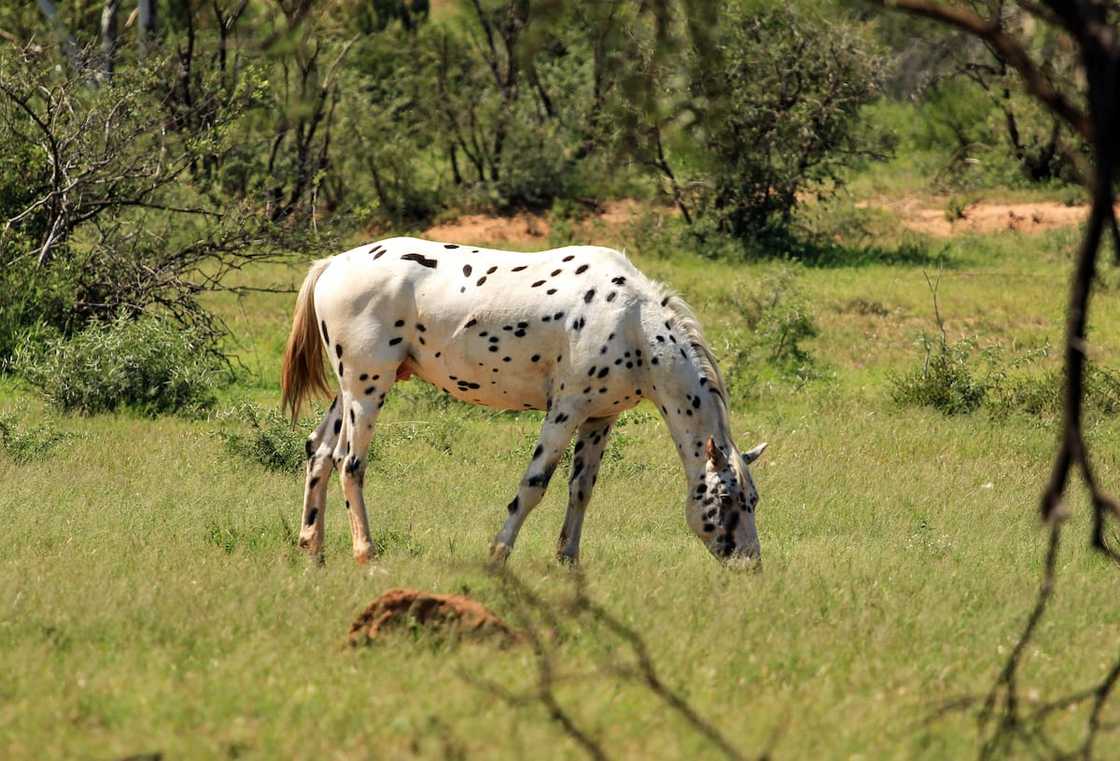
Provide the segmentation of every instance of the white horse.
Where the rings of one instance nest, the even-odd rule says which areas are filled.
[[[534,253],[502,251],[401,237],[366,245],[313,264],[299,292],[282,370],[283,403],[295,419],[306,397],[328,391],[322,359],[324,350],[337,374],[340,392],[305,447],[309,458],[299,545],[317,556],[322,547],[327,479],[338,466],[358,563],[368,561],[371,543],[362,491],[367,454],[378,414],[393,383],[415,375],[463,401],[503,409],[546,410],[540,436],[505,520],[491,547],[492,558],[502,562],[508,555],[527,516],[539,502],[571,437],[577,435],[569,482],[569,502],[558,546],[560,560],[577,561],[583,520],[611,428],[621,412],[647,399],[660,410],[675,442],[687,476],[686,522],[714,556],[756,558],[761,554],[756,525],[757,491],[747,467],[766,447],[765,443],[741,454],[732,440],[724,384],[696,319],[682,299],[642,275],[621,252],[599,247],[575,246]]]

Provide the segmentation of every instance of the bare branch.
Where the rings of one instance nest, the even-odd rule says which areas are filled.
[[[990,45],[1021,75],[1027,91],[1068,124],[1071,128],[1085,139],[1091,141],[1093,137],[1093,125],[1085,112],[1069,101],[1065,95],[1057,91],[1030,57],[1021,43],[1003,29],[998,18],[985,19],[968,9],[960,6],[950,6],[924,0],[879,0],[884,6],[898,8],[916,15],[936,20],[978,37]]]

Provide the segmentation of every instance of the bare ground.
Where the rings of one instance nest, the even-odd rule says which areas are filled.
[[[936,237],[945,238],[968,234],[987,234],[1008,231],[1035,234],[1055,229],[1075,226],[1087,219],[1087,205],[1067,205],[1052,201],[1042,201],[1009,203],[980,201],[967,205],[962,211],[963,216],[951,220],[948,213],[949,199],[905,197],[900,199],[878,198],[856,204],[863,208],[876,208],[890,212],[908,229]],[[548,241],[552,228],[546,215],[523,212],[511,216],[500,216],[480,214],[466,215],[453,221],[435,225],[424,232],[425,238],[478,244],[499,241],[512,244],[531,245]],[[618,231],[642,214],[642,203],[629,199],[606,202],[602,211],[580,220],[575,226],[577,232],[590,233],[596,230]],[[663,213],[674,214],[675,210],[661,209]]]
[[[964,206],[961,218],[950,219],[948,198],[927,200],[907,197],[896,200],[880,198],[859,205],[887,210],[899,218],[902,224],[909,229],[937,237],[951,237],[963,234],[1014,231],[1030,234],[1079,225],[1088,216],[1088,205],[1068,205],[1051,201],[1008,203],[980,201]]]

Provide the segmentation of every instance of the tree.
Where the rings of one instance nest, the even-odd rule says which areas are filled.
[[[1120,659],[1111,664],[1099,683],[1082,692],[1026,709],[1019,693],[1018,678],[1023,656],[1054,594],[1065,499],[1072,474],[1079,473],[1089,493],[1092,509],[1091,547],[1111,562],[1120,565],[1120,549],[1106,536],[1106,525],[1120,520],[1120,503],[1103,491],[1096,477],[1082,423],[1088,338],[1086,329],[1102,240],[1110,230],[1116,254],[1120,257],[1120,236],[1115,211],[1120,118],[1120,4],[1107,0],[1020,2],[1019,6],[1037,21],[1066,36],[1076,50],[1086,85],[1084,92],[1070,94],[1054,81],[1043,65],[1033,58],[1020,37],[1007,27],[1002,13],[983,16],[967,7],[926,0],[881,0],[881,4],[946,24],[982,40],[1018,73],[1026,90],[1090,147],[1093,165],[1085,171],[1092,204],[1084,236],[1076,258],[1070,289],[1064,351],[1065,381],[1062,429],[1050,477],[1040,500],[1040,515],[1050,530],[1041,586],[1033,610],[995,685],[981,705],[981,726],[994,726],[981,751],[984,757],[1012,750],[1018,741],[1057,757],[1092,758],[1102,723],[1102,712],[1120,678]],[[1062,753],[1048,741],[1042,721],[1054,711],[1081,703],[1092,706],[1083,743],[1070,754]]]

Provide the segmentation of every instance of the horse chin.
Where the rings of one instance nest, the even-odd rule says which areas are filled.
[[[761,552],[758,546],[741,549],[737,548],[729,554],[722,554],[716,549],[709,545],[708,549],[717,560],[729,569],[756,572],[760,572],[762,568]]]

